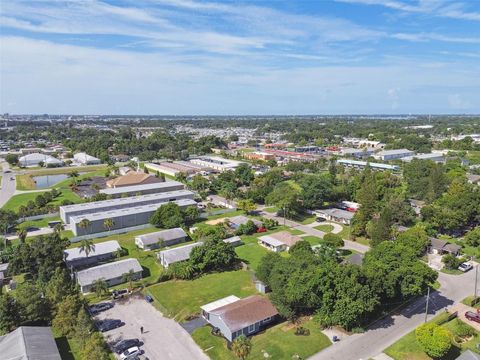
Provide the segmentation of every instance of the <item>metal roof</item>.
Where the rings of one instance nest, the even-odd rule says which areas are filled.
[[[139,192],[147,190],[158,189],[164,189],[164,191],[168,191],[168,189],[172,190],[179,190],[179,187],[184,188],[184,186],[182,183],[175,181],[167,181],[165,182],[141,185],[127,186],[115,188],[109,188],[100,190],[100,192],[109,195],[120,194],[130,192]]]
[[[331,208],[327,209],[323,209],[314,211],[319,214],[327,214],[327,215],[339,218],[350,220],[353,218],[354,214],[355,213],[351,212],[341,209],[335,208]]]
[[[182,228],[172,228],[174,229],[169,229],[137,236],[136,235],[136,239],[140,240],[144,245],[149,245],[156,244],[160,239],[166,241],[170,241],[176,239],[185,238],[187,235]]]
[[[163,258],[168,264],[170,264],[182,261],[188,260],[190,256],[192,249],[203,244],[201,241],[196,243],[189,244],[166,250],[160,251],[157,255],[159,259]]]
[[[93,267],[83,270],[77,272],[76,275],[77,281],[81,286],[90,285],[95,281],[103,278],[103,279],[107,280],[116,278],[120,277],[124,274],[132,270],[136,273],[142,271],[142,268],[140,264],[137,259],[129,258]]]
[[[201,309],[207,312],[209,312],[213,310],[221,307],[235,302],[241,299],[235,295],[231,295],[226,297],[212,302],[205,305],[201,306]]]
[[[366,167],[368,164],[371,168],[375,168],[387,170],[399,170],[400,168],[399,166],[379,163],[374,163],[363,161],[355,160],[341,159],[336,162],[340,164],[359,166]]]
[[[110,240],[112,241],[107,241],[99,243],[94,244],[94,249],[89,253],[89,257],[102,255],[116,252],[121,248],[119,244],[116,240]],[[77,247],[64,250],[65,260],[66,262],[70,262],[74,260],[86,258],[87,257],[85,251],[82,250],[81,247]]]
[[[393,149],[391,150],[384,150],[377,153],[376,156],[397,155],[402,154],[414,154],[414,151],[413,151],[406,149]]]
[[[0,350],[1,358],[5,360],[61,360],[61,358],[50,327],[30,326],[22,326],[5,335],[0,337]]]

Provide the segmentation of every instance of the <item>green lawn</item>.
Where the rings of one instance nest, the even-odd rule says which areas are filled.
[[[294,328],[286,322],[271,327],[262,332],[255,335],[251,338],[252,344],[251,355],[246,359],[263,359],[268,357],[270,359],[291,359],[297,354],[301,359],[305,359],[310,356],[331,345],[330,340],[320,330],[317,324],[312,321],[308,321],[302,325],[310,330],[310,336],[296,336],[294,333]],[[231,350],[228,349],[224,338],[218,337],[211,334],[211,327],[205,326],[195,331],[191,336],[212,360],[233,360],[237,359]]]
[[[19,207],[27,204],[30,200],[34,201],[37,196],[44,193],[48,191],[48,190],[44,191],[36,191],[14,195],[9,200],[2,208],[6,210],[18,211]],[[63,200],[69,200],[75,203],[81,202],[81,199],[74,192],[69,189],[62,189],[60,195],[53,200],[50,204],[55,205],[60,205]]]
[[[288,228],[285,230],[289,232],[293,235],[301,235],[305,234],[304,232],[298,229],[294,229]]]
[[[472,305],[472,302],[474,298],[474,296],[468,296],[468,297],[462,300],[461,302],[466,305],[469,306],[471,306],[478,309],[479,307],[480,309],[480,301],[479,301],[474,305]]]
[[[86,174],[82,174],[77,177],[77,180],[81,180],[92,177],[97,176],[104,177],[105,175],[105,170],[97,170],[97,171],[85,173]],[[72,183],[73,179],[72,178],[68,178],[66,179],[61,181],[49,187],[52,189],[55,188],[69,188],[69,187]]]
[[[314,236],[306,236],[302,238],[302,239],[309,242],[312,246],[321,244],[323,240],[321,238]]]
[[[36,189],[36,185],[31,176],[29,175],[21,174],[23,175],[17,175],[16,178],[16,189],[19,190],[31,190]]]
[[[155,302],[166,316],[172,317],[179,321],[183,320],[190,315],[198,314],[201,306],[208,303],[225,297],[231,295],[235,295],[242,298],[256,293],[250,272],[239,270],[237,271],[232,271],[205,275],[197,279],[188,281],[174,280],[161,283],[151,286],[146,291],[155,298]]]
[[[414,330],[403,337],[385,350],[383,351],[395,360],[432,360],[429,356],[425,354],[417,342]],[[443,360],[452,360],[457,358],[459,353],[468,349],[475,351],[475,346],[478,342],[480,338],[478,331],[475,336],[467,342],[460,344],[455,343],[450,352]],[[457,319],[454,319],[442,325],[442,326],[447,328],[452,332],[457,325]],[[446,313],[441,313],[429,321],[432,322],[437,322],[446,317]]]
[[[315,227],[315,229],[322,231],[326,233],[332,232],[331,231],[335,228],[331,225],[327,224],[323,224]]]
[[[25,221],[21,223],[16,227],[20,229],[31,227],[35,227],[39,228],[46,227],[48,226],[48,222],[55,221],[59,221],[61,217],[49,217],[41,219]]]
[[[463,272],[457,269],[450,269],[442,268],[440,271],[443,273],[453,275],[460,275],[464,274]]]
[[[91,172],[101,170],[105,171],[109,166],[106,164],[101,164],[99,165],[93,165],[73,167],[48,168],[38,168],[38,170],[31,168],[26,169],[28,175],[37,176],[45,175],[60,174],[66,174],[70,173],[74,171],[81,172]]]
[[[276,207],[268,207],[263,209],[265,210],[264,211],[269,213],[273,213],[272,214],[277,212],[278,210],[278,208]]]

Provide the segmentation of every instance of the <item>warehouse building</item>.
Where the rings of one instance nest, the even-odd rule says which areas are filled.
[[[172,228],[174,229],[169,229],[137,236],[135,238],[135,244],[140,248],[144,250],[150,250],[155,249],[160,247],[160,242],[164,246],[169,246],[177,244],[182,242],[186,240],[187,235],[182,228]]]
[[[234,160],[226,159],[221,157],[215,156],[202,156],[197,158],[191,159],[190,162],[194,164],[212,169],[217,171],[222,172],[230,170],[234,170],[240,165],[245,163],[243,162]]]
[[[343,165],[347,167],[350,167],[362,169],[364,168],[368,165],[371,169],[376,170],[387,170],[396,171],[400,170],[400,167],[396,165],[392,165],[380,163],[374,163],[363,161],[355,160],[339,159],[341,160],[337,160],[337,164]]]
[[[374,157],[378,160],[387,161],[392,160],[399,159],[415,155],[415,152],[407,149],[396,149],[392,150],[385,150],[381,151],[374,155]]]
[[[86,252],[80,247],[73,248],[64,250],[64,260],[68,268],[77,268],[99,263],[100,262],[112,259],[121,248],[119,244],[116,240],[108,241],[95,244],[94,243],[94,247],[87,256]]]
[[[429,160],[435,162],[445,162],[445,158],[443,154],[441,153],[424,153],[422,154],[416,154],[416,155],[403,158],[401,160],[405,162],[410,162],[415,159],[420,160]]]
[[[160,206],[169,202],[162,202],[164,203],[159,203],[143,205],[132,207],[112,210],[108,211],[94,212],[77,216],[70,217],[70,227],[75,236],[80,236],[104,232],[108,230],[116,230],[148,224],[151,217]],[[190,206],[196,206],[197,203],[193,200],[189,199],[183,199],[179,200],[173,201],[182,208]],[[110,229],[105,229],[104,222],[107,219],[112,219],[114,224]],[[80,225],[83,219],[87,219],[89,223],[88,227],[82,228]]]
[[[38,153],[30,153],[32,154],[25,155],[19,158],[19,167],[29,167],[40,166],[41,162],[45,167],[57,167],[63,165],[63,161],[57,159],[52,156],[44,154]]]
[[[178,190],[176,191],[171,191],[167,192],[122,198],[93,202],[61,206],[59,209],[61,220],[66,224],[70,223],[70,217],[99,212],[133,207],[142,205],[155,204],[184,199],[194,199],[194,193],[188,190]]]
[[[90,292],[95,281],[102,279],[106,281],[109,286],[114,286],[125,282],[124,279],[124,274],[129,273],[132,269],[134,273],[134,280],[138,280],[142,278],[142,268],[137,259],[131,258],[127,259],[101,265],[76,272],[76,280],[80,287],[80,289],[84,294]]]
[[[189,162],[183,161],[175,161],[173,162],[162,162],[158,164],[150,163],[144,164],[145,168],[154,173],[164,174],[168,176],[174,177],[179,174],[182,173],[186,175],[192,175],[209,169],[204,167],[198,166]]]
[[[135,196],[166,192],[171,191],[180,190],[184,189],[184,184],[176,181],[168,181],[164,182],[149,184],[130,186],[121,187],[117,188],[108,188],[100,190],[100,193],[105,194],[114,198],[125,196]]]

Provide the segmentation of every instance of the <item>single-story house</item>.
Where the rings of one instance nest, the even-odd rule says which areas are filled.
[[[64,250],[64,260],[68,268],[77,268],[99,263],[100,262],[109,260],[115,257],[117,252],[122,248],[116,240],[111,240],[103,242],[94,244],[94,247],[88,255],[88,257],[86,253],[81,247],[77,247]]]
[[[204,244],[201,242],[185,245],[170,249],[161,251],[157,253],[157,257],[159,261],[163,267],[168,268],[172,264],[179,262],[188,260],[190,256],[192,249],[198,246]]]
[[[0,336],[0,350],[1,358],[5,360],[62,360],[50,327],[38,326],[22,326],[4,336]]]
[[[83,152],[79,153],[73,155],[74,162],[84,165],[89,165],[100,164],[101,162],[101,160],[97,158],[87,154]]]
[[[228,243],[230,244],[234,247],[236,247],[242,245],[243,243],[240,237],[241,236],[235,236],[222,240],[226,243]]]
[[[332,221],[340,223],[347,225],[350,225],[354,215],[354,212],[347,211],[342,209],[334,208],[330,208],[328,209],[316,210],[314,213],[318,216],[324,218],[329,221]]]
[[[80,286],[82,293],[89,293],[95,281],[102,279],[107,282],[108,286],[112,286],[124,283],[124,274],[128,273],[133,270],[135,280],[141,279],[143,270],[137,259],[130,258],[121,260],[93,267],[76,272],[75,278]]]
[[[210,325],[219,330],[224,337],[230,342],[241,335],[249,336],[264,329],[267,326],[276,320],[278,313],[276,309],[266,297],[257,295],[253,295],[246,298],[240,299],[235,296],[230,296],[202,306],[202,316]]]
[[[262,236],[258,238],[258,243],[268,249],[272,251],[277,252],[288,251],[293,245],[302,240],[302,238],[296,235],[294,235],[287,231],[282,231],[275,233],[271,234]]]
[[[442,240],[435,238],[431,237],[429,238],[430,242],[430,246],[428,248],[429,252],[442,255],[445,254],[451,254],[456,256],[460,255],[462,247],[458,245],[449,243],[443,240]]]
[[[472,184],[480,184],[480,175],[471,174],[467,174],[467,181]]]
[[[229,226],[235,229],[239,227],[240,225],[244,225],[249,221],[251,220],[255,225],[258,228],[262,227],[262,222],[258,220],[249,218],[247,217],[242,215],[238,215],[230,218],[228,218]]]
[[[107,181],[105,185],[109,188],[116,188],[121,187],[141,185],[158,183],[163,182],[161,179],[149,174],[141,172],[131,171],[118,177]]]
[[[140,248],[146,250],[150,250],[155,249],[160,247],[160,243],[161,241],[163,246],[168,246],[177,244],[182,242],[186,240],[187,235],[182,228],[172,228],[174,229],[169,229],[137,236],[135,238],[135,244]]]

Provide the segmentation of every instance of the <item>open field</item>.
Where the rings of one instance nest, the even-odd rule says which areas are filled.
[[[19,207],[27,204],[30,200],[34,201],[36,197],[40,194],[44,193],[49,190],[44,191],[37,191],[26,193],[19,194],[12,196],[9,200],[2,208],[6,210],[18,211]],[[53,200],[50,204],[53,205],[61,205],[62,201],[67,200],[71,201],[75,203],[81,202],[81,199],[74,193],[69,189],[62,189],[60,195]]]
[[[250,272],[239,270],[218,273],[208,274],[194,280],[187,281],[179,280],[173,280],[157,284],[148,288],[147,292],[153,296],[160,306],[160,310],[167,316],[175,318],[176,321],[181,321],[190,316],[200,312],[200,306],[230,295],[235,295],[242,298],[256,293]]]
[[[312,321],[308,321],[301,325],[310,330],[310,336],[298,336],[294,334],[294,328],[288,323],[284,322],[269,328],[251,337],[252,349],[248,359],[262,359],[267,358],[267,353],[269,359],[293,359],[296,354],[301,359],[305,359],[310,356],[331,345],[330,340],[320,331],[319,326]],[[224,338],[218,337],[211,334],[211,327],[205,326],[196,330],[192,335],[194,339],[198,344],[212,360],[233,360],[237,359],[232,351],[228,349]]]
[[[29,174],[33,176],[47,175],[56,174],[66,174],[70,173],[74,171],[81,172],[88,172],[101,170],[105,170],[109,167],[107,164],[102,164],[98,165],[93,165],[73,167],[46,168],[41,168],[33,170],[31,169],[23,169],[25,174]]]

